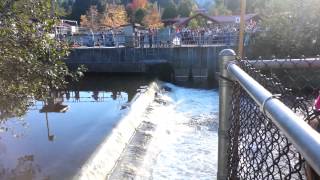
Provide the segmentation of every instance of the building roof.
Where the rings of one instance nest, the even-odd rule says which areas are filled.
[[[216,21],[211,17],[204,13],[199,12],[201,13],[196,13],[195,15],[188,17],[178,18],[174,24],[177,26],[183,26],[187,24],[193,19],[199,16],[200,16],[211,21],[215,21],[214,22]]]
[[[194,15],[190,17],[175,18],[171,19],[166,19],[162,21],[166,24],[173,24],[177,26],[183,26],[187,24],[194,18],[200,16],[210,21],[220,24],[232,23],[236,23],[237,19],[241,18],[240,17],[239,15],[221,16],[209,16],[208,14],[199,12]],[[245,16],[245,20],[248,21],[258,16],[257,14],[246,14]]]
[[[233,15],[229,16],[211,16],[211,18],[215,21],[219,23],[234,23],[238,20],[236,19],[240,19],[240,15]],[[252,19],[258,15],[256,14],[246,14],[245,17],[245,21],[248,21]]]

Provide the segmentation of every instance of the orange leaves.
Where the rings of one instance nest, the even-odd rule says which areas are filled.
[[[87,19],[86,15],[81,15],[80,20],[80,25],[84,27],[87,27],[89,24],[88,17]]]
[[[91,6],[89,10],[86,13],[86,15],[81,15],[80,20],[80,22],[81,26],[93,29],[93,30],[97,30],[99,27],[99,20],[100,16],[97,9],[97,6]]]
[[[96,6],[91,6],[89,10],[86,13],[86,15],[81,15],[80,20],[80,22],[81,26],[89,28],[93,30],[98,30],[101,26],[108,27],[112,27],[112,28],[127,24],[128,22],[127,14],[123,5],[107,4],[106,7],[105,11],[101,15],[98,11]]]
[[[149,28],[155,29],[153,28],[159,28],[163,26],[163,23],[161,21],[161,17],[156,4],[154,5],[149,9],[147,14],[144,18],[143,20],[143,24]]]
[[[128,22],[127,14],[123,5],[108,4],[107,6],[106,4],[106,8],[100,20],[101,25],[104,26],[112,27],[116,27],[127,24]]]
[[[148,0],[133,0],[132,3],[132,5],[131,6],[134,11],[138,9],[145,9],[148,3]]]

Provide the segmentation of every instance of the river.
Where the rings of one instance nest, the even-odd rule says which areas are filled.
[[[215,179],[217,167],[217,153],[218,91],[206,87],[194,85],[192,89],[168,83],[158,82],[141,77],[113,77],[91,76],[73,85],[65,91],[53,92],[51,97],[45,101],[35,100],[35,104],[21,117],[11,117],[1,120],[0,127],[0,179],[14,179],[18,180],[41,179],[116,179]]]

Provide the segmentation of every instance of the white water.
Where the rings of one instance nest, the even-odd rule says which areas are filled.
[[[213,90],[200,90],[183,88],[167,84],[173,91],[162,94],[148,107],[142,118],[144,124],[137,129],[137,133],[130,143],[127,149],[123,154],[109,179],[166,179],[216,179],[217,169],[217,153],[218,135],[217,131],[218,117],[218,93]]]
[[[147,106],[153,101],[155,92],[157,91],[158,87],[156,83],[152,83],[149,88],[144,90],[146,92],[139,94],[134,98],[133,103],[127,110],[128,111],[123,118],[113,129],[110,134],[100,145],[78,172],[73,179],[94,180],[105,179],[108,174],[112,169],[116,163],[122,152],[125,148],[130,139],[141,122],[140,118],[144,112]]]

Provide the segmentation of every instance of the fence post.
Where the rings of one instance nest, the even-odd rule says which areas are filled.
[[[219,54],[219,67],[220,71],[219,90],[219,119],[218,142],[218,169],[217,180],[223,180],[227,179],[228,167],[227,168],[228,148],[229,144],[228,131],[230,127],[230,123],[229,120],[231,115],[232,107],[232,93],[233,95],[232,83],[227,79],[231,79],[231,77],[228,73],[226,66],[230,61],[234,61],[236,56],[235,52],[231,49],[223,49]]]

